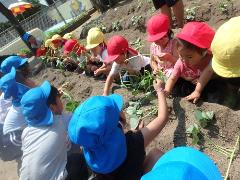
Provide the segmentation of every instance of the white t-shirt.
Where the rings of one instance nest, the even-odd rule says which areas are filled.
[[[115,75],[121,72],[123,69],[128,71],[130,72],[134,72],[138,73],[141,69],[149,64],[150,64],[150,58],[139,54],[140,55],[135,56],[131,58],[129,58],[129,60],[127,64],[123,63],[125,64],[117,64],[115,61],[113,64],[111,70],[109,74],[111,75]]]
[[[11,132],[18,130],[23,130],[27,125],[27,124],[24,117],[22,113],[22,111],[21,107],[16,107],[12,105],[9,110],[5,119],[4,125],[3,128],[3,134],[5,135]]]
[[[22,161],[22,166],[20,170],[20,180],[64,180],[67,175],[66,167],[67,161],[67,152],[69,148],[70,142],[68,138],[67,132],[67,128],[69,120],[70,120],[71,116],[64,114],[62,115],[54,115],[54,121],[53,125],[49,126],[39,127],[26,127],[22,134],[22,148],[23,152]]]
[[[8,112],[10,109],[12,105],[12,100],[11,98],[6,100],[4,98],[4,94],[3,92],[0,96],[0,124],[4,124],[5,119],[8,113]]]

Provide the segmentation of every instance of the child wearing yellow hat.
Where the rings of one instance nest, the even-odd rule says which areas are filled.
[[[232,107],[236,106],[239,98],[239,94],[238,91],[240,87],[240,59],[239,61],[240,53],[240,16],[232,18],[221,26],[218,29],[211,45],[211,47],[213,55],[212,64],[212,68],[211,70],[213,71],[218,75],[222,77],[228,85],[228,92],[227,92],[225,97],[229,98],[229,100],[225,99],[228,101],[230,100],[229,105]]]
[[[93,75],[95,76],[99,76],[103,74],[106,75],[110,72],[112,63],[108,62],[103,62],[103,61],[108,55],[107,51],[107,47],[104,35],[99,28],[95,27],[89,30],[87,38],[87,44],[86,49],[90,50],[92,55],[92,56],[88,64],[88,69],[95,74]]]

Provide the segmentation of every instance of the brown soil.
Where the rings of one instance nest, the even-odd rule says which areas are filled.
[[[119,34],[125,36],[130,42],[140,38],[144,46],[141,51],[143,53],[149,53],[149,44],[146,40],[146,33],[143,27],[145,26],[146,20],[154,13],[152,3],[148,0],[132,1],[128,0],[127,2],[110,10],[103,15],[100,22],[106,26],[107,31],[106,38],[108,38],[115,34]],[[184,100],[179,98],[168,99],[168,105],[173,108],[170,114],[169,121],[166,126],[156,139],[151,143],[150,147],[156,147],[162,149],[163,151],[167,151],[176,146],[191,146],[191,138],[187,137],[185,132],[188,127],[195,122],[193,113],[197,106]],[[240,131],[240,111],[234,111],[221,105],[202,102],[200,106],[201,110],[214,111],[216,120],[214,124],[203,130],[204,136],[208,136],[215,143],[226,148],[234,146],[236,138]],[[77,74],[48,68],[41,71],[34,79],[40,83],[44,80],[49,80],[54,86],[59,87],[64,83],[69,82],[69,86],[68,90],[75,100],[83,101],[90,96],[95,95],[100,95],[103,93],[104,81],[97,81],[92,78]],[[220,1],[216,0],[203,1],[201,0],[194,1],[190,0],[184,0],[185,8],[197,7],[196,11],[196,20],[201,21],[206,21],[216,29],[225,21],[234,16],[240,15],[240,0],[231,0],[232,4],[229,4],[227,8],[227,12],[222,12],[219,7]],[[226,157],[212,149],[207,142],[206,138],[201,138],[200,144],[194,146],[207,154],[215,161],[223,176],[225,175],[229,161]],[[230,180],[236,180],[240,179],[240,154],[233,161],[230,171]],[[125,89],[118,89],[114,92],[121,94],[124,98],[126,103],[133,99],[142,98],[142,94],[135,96]],[[134,14],[136,16],[141,15],[143,19],[138,26],[133,26],[131,23],[131,19]],[[120,19],[122,30],[118,31],[112,31],[112,22],[115,22]],[[156,100],[155,100],[145,107],[146,108],[156,105]],[[153,117],[144,119],[145,125],[154,118]],[[87,26],[96,26],[91,24]]]

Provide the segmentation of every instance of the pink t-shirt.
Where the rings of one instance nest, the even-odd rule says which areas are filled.
[[[204,69],[207,67],[210,61],[210,58],[207,58],[203,59],[203,63],[197,67],[192,67],[194,66],[187,65],[183,59],[179,58],[176,63],[173,70],[172,75],[178,78],[181,77],[186,80],[188,81],[192,81],[199,78]]]
[[[175,41],[175,39],[170,39],[167,45],[164,49],[161,49],[161,47],[153,42],[150,47],[150,54],[153,55],[160,57],[164,56],[165,53],[168,53],[173,55],[173,48]],[[158,65],[159,69],[162,69],[165,75],[168,77],[170,76],[172,72],[174,67],[174,63],[172,63],[168,61],[161,61],[161,63],[158,62]]]

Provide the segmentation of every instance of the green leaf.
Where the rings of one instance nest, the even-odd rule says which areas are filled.
[[[214,116],[214,112],[212,111],[207,111],[206,114],[209,120],[212,120]]]
[[[139,118],[136,116],[132,117],[130,119],[130,128],[132,129],[136,129],[139,123]]]
[[[195,109],[195,115],[194,113],[196,120],[198,120],[199,121],[203,119],[202,112],[202,110],[201,112],[198,108],[196,111]]]

